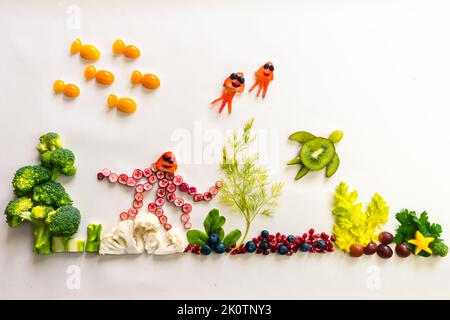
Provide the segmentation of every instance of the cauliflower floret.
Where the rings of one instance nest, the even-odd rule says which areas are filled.
[[[102,254],[136,254],[143,253],[144,249],[143,240],[142,238],[137,240],[135,239],[134,228],[134,222],[130,220],[124,220],[119,223],[112,231],[104,236],[101,241],[99,253]]]
[[[163,234],[161,237],[161,243],[157,250],[152,254],[159,255],[166,255],[171,254],[180,253],[184,252],[186,245],[182,238],[176,230],[172,229]]]

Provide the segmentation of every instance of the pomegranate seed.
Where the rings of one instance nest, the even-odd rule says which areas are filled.
[[[260,254],[264,251],[262,249],[258,248],[256,251],[257,254]]]
[[[285,254],[288,256],[292,256],[292,252],[290,251],[289,251]]]
[[[203,196],[203,199],[206,201],[211,201],[212,197],[211,193],[207,192],[205,192]]]
[[[130,178],[127,179],[127,185],[130,187],[134,187],[136,185],[136,181],[135,179],[130,177]]]
[[[143,201],[143,194],[138,192],[135,194],[135,200],[138,201]]]
[[[180,186],[183,181],[183,178],[179,175],[175,176],[174,176],[173,180],[172,178],[174,184],[178,186],[179,184]]]
[[[147,178],[152,174],[152,170],[149,168],[145,168],[143,171],[143,172],[144,177],[148,177]]]
[[[163,215],[164,214],[164,210],[161,208],[156,208],[155,213],[156,216],[159,217]]]
[[[128,220],[128,213],[126,212],[122,212],[120,215],[120,219],[123,220]]]
[[[166,229],[167,231],[171,229],[173,227],[169,224],[168,223],[164,224],[165,231]]]
[[[193,225],[189,222],[186,222],[184,225],[184,226],[186,229],[190,229],[192,226]]]
[[[236,255],[237,253],[234,249],[232,252],[231,250],[231,255]]]
[[[302,237],[304,240],[307,239],[308,236],[307,233],[304,233],[302,236]]]
[[[138,193],[142,193],[144,190],[144,186],[142,184],[138,184],[137,186],[136,184],[135,191]]]
[[[162,206],[164,205],[164,201],[165,202],[163,198],[157,198],[155,202],[157,206],[161,207]]]
[[[221,188],[223,186],[223,182],[221,181],[216,181],[215,185],[217,188]]]
[[[195,251],[196,250],[200,248],[200,245],[199,244],[195,244],[194,247]]]
[[[265,255],[269,255],[270,252],[268,251],[264,251],[263,254]]]
[[[157,172],[158,170],[155,163],[153,163],[150,168],[152,170],[150,171]]]
[[[192,205],[188,203],[185,203],[182,207],[183,214],[184,213],[190,213],[192,210]]]
[[[110,182],[112,183],[116,183],[118,180],[118,176],[114,173],[113,173],[108,177]]]
[[[135,169],[137,170],[134,170],[133,175],[132,175],[134,179],[138,180],[142,178],[143,176],[143,171],[139,169]]]
[[[270,249],[270,252],[274,253],[278,250],[276,249],[278,248],[274,247]]]
[[[181,183],[179,186],[179,190],[182,192],[187,192],[189,189],[189,185],[186,183]]]
[[[157,179],[156,175],[151,175],[150,177],[149,175],[148,181],[151,185],[152,184],[156,183]]]
[[[108,177],[111,173],[110,169],[106,168],[105,167],[102,171],[102,174],[106,177]]]
[[[271,234],[270,236],[269,234],[269,240],[272,241],[275,239],[275,236]]]
[[[336,236],[334,235],[331,236],[331,241],[334,242],[336,241]]]
[[[174,176],[174,174],[169,172],[165,174],[165,177],[169,180],[173,180]]]
[[[165,175],[163,171],[158,171],[157,170],[156,175],[158,179],[163,179]]]
[[[139,201],[135,200],[133,203],[133,207],[136,208],[141,208],[143,205],[143,201]]]
[[[175,194],[171,192],[172,193],[168,193],[166,197],[167,201],[172,202],[176,199],[176,195]]]
[[[97,179],[99,180],[103,180],[105,177],[103,173],[101,172],[100,171],[97,175]]]
[[[218,188],[216,187],[211,187],[209,190],[209,191],[212,195],[216,195],[218,192]]]
[[[231,248],[227,248],[226,251],[227,253],[231,252],[232,249]]]
[[[198,202],[203,200],[203,195],[201,194],[195,194],[193,198],[195,202]]]
[[[153,186],[152,184],[147,182],[147,183],[144,184],[143,187],[145,191],[147,191],[151,190]]]
[[[197,193],[197,188],[195,187],[190,187],[188,190],[188,194],[191,195],[193,195]]]
[[[257,237],[253,237],[252,240],[252,241],[257,242],[258,240],[258,238]]]
[[[163,224],[167,223],[167,219],[168,220],[166,216],[164,215],[163,215],[159,217],[159,220],[161,224]]]
[[[161,181],[160,179],[159,186],[162,188],[166,188],[168,186],[169,182],[167,179],[162,179]]]
[[[128,215],[132,217],[136,216],[138,212],[138,210],[134,208],[132,208],[128,210]]]
[[[184,203],[184,199],[180,197],[177,197],[174,202],[175,206],[179,207],[183,206]]]
[[[184,222],[184,223],[189,221],[190,219],[190,215],[185,213],[186,214],[182,214],[181,217],[181,221]]]
[[[167,187],[167,189],[166,187],[167,191],[172,193],[176,191],[176,186],[172,183],[170,183]]]
[[[162,188],[159,188],[157,191],[157,196],[161,198],[165,196],[166,194],[166,190]]]
[[[155,202],[152,202],[148,204],[148,211],[153,212],[156,210],[157,206]]]
[[[312,235],[313,235],[315,231],[312,227],[309,231],[309,234]]]

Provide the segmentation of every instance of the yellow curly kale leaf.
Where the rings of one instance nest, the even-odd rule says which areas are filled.
[[[368,205],[365,214],[362,209],[362,204],[357,202],[359,194],[355,191],[349,192],[349,187],[342,181],[337,188],[334,197],[334,208],[332,212],[335,217],[335,224],[333,229],[336,239],[335,243],[337,247],[348,253],[351,245],[358,244],[365,246],[370,242],[376,240],[378,235],[376,233],[377,229],[381,229],[381,225],[387,222],[388,218],[389,208],[384,200],[380,195],[376,193]]]

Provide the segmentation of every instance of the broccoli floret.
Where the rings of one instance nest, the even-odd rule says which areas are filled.
[[[101,240],[101,236],[102,226],[101,224],[95,225],[97,224],[89,224],[87,228],[87,239],[85,252],[98,252],[99,250]]]
[[[69,237],[77,232],[81,217],[79,210],[77,208],[70,206],[64,206],[48,214],[46,221],[49,228],[50,232],[53,236],[65,237]]]
[[[40,204],[51,206],[57,208],[66,205],[71,205],[73,202],[69,195],[67,193],[64,188],[59,182],[49,181],[45,183],[37,186],[33,189],[33,200]]]
[[[61,138],[60,138],[59,134],[51,132],[45,134],[40,137],[40,143],[37,149],[40,153],[43,153],[47,151],[50,151],[62,148]]]
[[[7,223],[10,227],[14,228],[21,224],[24,220],[31,221],[31,214],[30,210],[33,208],[33,203],[31,199],[27,197],[22,197],[13,200],[9,202],[5,210],[6,219]]]
[[[26,166],[17,170],[13,179],[12,183],[14,191],[17,196],[21,196],[26,195],[30,193],[34,187],[44,182],[49,181],[52,177],[52,172],[46,168],[42,166]]]
[[[76,171],[76,167],[74,165],[75,160],[75,156],[71,150],[67,149],[57,149],[53,151],[48,151],[44,152],[41,156],[41,164],[49,169],[53,170],[53,175],[52,180],[55,180],[60,173],[65,174],[63,175],[70,176],[75,175]]]
[[[39,205],[34,207],[33,207],[31,211],[31,216],[36,219],[45,219],[50,212],[54,211],[55,210],[51,207],[49,206]]]
[[[442,241],[436,241],[431,247],[433,254],[441,256],[441,257],[445,257],[448,253],[448,246]]]

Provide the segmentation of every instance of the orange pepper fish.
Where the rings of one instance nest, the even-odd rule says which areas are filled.
[[[137,109],[137,105],[135,101],[130,98],[120,98],[120,99],[114,94],[112,94],[108,96],[107,103],[109,108],[113,108],[117,107],[118,110],[125,113],[133,113]]]
[[[53,86],[54,92],[58,94],[60,93],[64,93],[64,95],[68,97],[73,98],[77,97],[80,93],[80,89],[74,84],[65,84],[62,80],[58,80],[54,82]]]
[[[84,72],[84,75],[87,80],[91,80],[91,79],[95,78],[98,83],[105,85],[109,85],[113,83],[115,79],[113,73],[109,71],[105,70],[98,70],[92,65],[88,65],[90,66],[87,66]]]
[[[174,173],[177,169],[177,164],[174,153],[170,152],[166,152],[157,160],[156,165],[157,169],[166,172],[170,173]]]
[[[264,99],[270,82],[274,79],[274,67],[272,63],[271,62],[267,62],[255,72],[256,79],[252,87],[250,88],[249,93],[257,86],[258,86],[257,97],[259,97],[261,90],[263,91],[262,96]]]
[[[72,55],[79,52],[81,57],[87,60],[93,61],[98,60],[100,56],[100,52],[99,51],[95,46],[89,44],[83,45],[80,39],[76,39],[72,44],[70,50]]]
[[[232,73],[224,82],[223,87],[223,91],[222,96],[212,102],[211,105],[212,105],[222,100],[222,103],[218,113],[222,112],[226,104],[228,105],[228,113],[230,114],[232,111],[232,102],[233,98],[236,93],[243,93],[245,86],[245,80],[244,76],[242,72]]]
[[[130,79],[132,84],[135,85],[140,83],[141,84],[148,89],[157,89],[160,85],[160,81],[158,77],[156,75],[152,74],[144,74],[144,76],[141,72],[137,71],[133,71],[133,72]]]
[[[140,55],[140,51],[136,46],[132,45],[125,45],[125,44],[122,40],[118,39],[113,44],[113,53],[117,55],[122,54],[126,56],[127,58],[132,59],[137,59]]]

